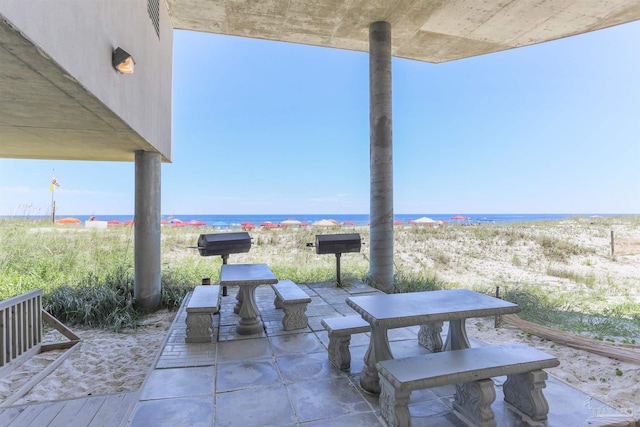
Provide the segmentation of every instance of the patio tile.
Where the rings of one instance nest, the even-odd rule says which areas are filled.
[[[212,394],[214,390],[214,383],[215,371],[213,367],[194,367],[192,368],[158,369],[151,372],[141,395],[141,400],[161,399]]]
[[[295,426],[297,423],[295,414],[285,387],[281,384],[264,387],[260,387],[216,394],[215,403],[215,420],[213,425],[217,426],[238,427]]]
[[[292,355],[278,357],[276,361],[282,375],[283,380],[285,384],[296,382],[303,382],[307,383],[311,380],[325,379],[343,376],[343,374],[329,362],[326,352],[319,353]]]
[[[307,382],[300,382],[289,384],[287,388],[294,405],[299,421],[303,421],[321,420],[338,416],[357,413],[372,412],[372,409],[346,377],[341,377],[322,380],[315,380],[311,383]]]
[[[210,427],[214,408],[212,395],[203,395],[194,397],[143,401],[138,403],[132,418],[130,425],[137,427],[172,427],[179,426],[202,427]]]
[[[216,392],[222,393],[223,392],[237,390],[252,387],[268,386],[280,382],[280,376],[274,360],[243,360],[219,364],[216,379]]]
[[[321,352],[325,350],[325,348],[315,334],[311,333],[299,333],[284,335],[271,336],[270,341],[273,353],[276,357],[285,355],[296,354],[303,354]]]

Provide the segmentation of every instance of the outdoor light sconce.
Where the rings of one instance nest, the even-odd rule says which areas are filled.
[[[113,51],[112,56],[112,64],[115,69],[119,72],[125,74],[130,74],[134,73],[134,68],[135,62],[131,55],[119,47]]]

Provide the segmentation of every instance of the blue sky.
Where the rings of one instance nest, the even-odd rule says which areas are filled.
[[[441,64],[430,64],[400,59],[393,60],[394,209],[397,214],[420,213],[640,213],[640,57],[632,41],[640,40],[640,21],[549,43]],[[162,165],[162,214],[256,214],[291,213],[344,214],[369,212],[368,54],[362,53],[181,31],[174,32],[173,163]],[[0,159],[0,215],[49,214],[51,199],[49,185],[53,168],[61,185],[55,192],[58,215],[131,215],[134,209],[134,163]]]

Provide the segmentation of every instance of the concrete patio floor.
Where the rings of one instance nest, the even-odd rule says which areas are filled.
[[[234,332],[239,317],[233,313],[237,288],[229,287],[229,296],[223,297],[220,313],[214,316],[214,342],[204,344],[185,344],[185,302],[178,312],[155,364],[141,388],[138,401],[124,425],[139,427],[148,426],[230,426],[253,427],[276,426],[384,426],[379,410],[378,397],[363,391],[358,382],[368,342],[366,334],[353,335],[351,343],[352,362],[350,372],[340,371],[329,363],[327,353],[328,336],[320,324],[322,318],[355,314],[344,302],[349,295],[379,292],[365,284],[347,285],[341,289],[332,283],[301,285],[313,299],[307,310],[309,324],[307,328],[294,331],[284,331],[281,324],[282,310],[274,309],[274,294],[270,286],[259,286],[256,298],[265,326],[265,333],[241,337]],[[544,393],[550,405],[548,421],[544,423],[528,423],[503,402],[501,385],[506,377],[496,378],[497,395],[493,408],[498,426],[544,426],[548,427],[587,426],[632,426],[638,424],[614,409],[550,376]],[[455,387],[449,386],[412,393],[410,408],[413,426],[465,426],[452,411],[451,402]],[[427,352],[417,344],[417,327],[391,330],[389,336],[394,357],[400,357]],[[485,345],[472,339],[472,346]]]

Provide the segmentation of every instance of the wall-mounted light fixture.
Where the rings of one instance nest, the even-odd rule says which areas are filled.
[[[130,74],[134,73],[134,68],[135,62],[131,55],[119,47],[113,51],[112,56],[112,64],[115,69],[119,72],[125,74]]]

